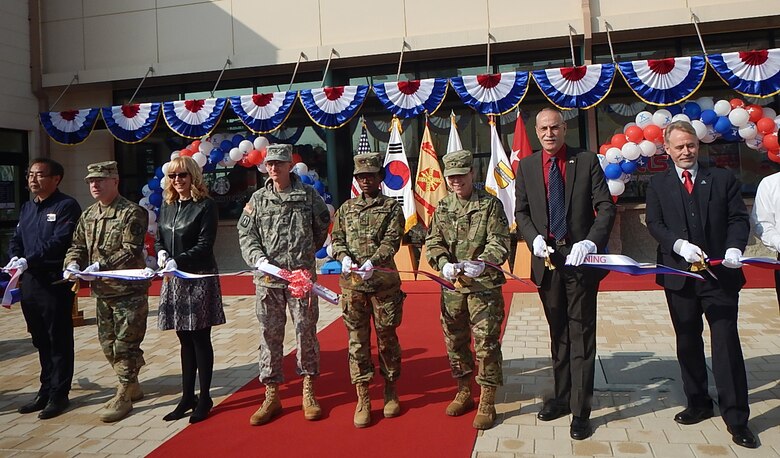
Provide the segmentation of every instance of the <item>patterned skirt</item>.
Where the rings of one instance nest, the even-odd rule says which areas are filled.
[[[168,277],[163,283],[160,294],[160,303],[158,313],[158,326],[160,330],[192,331],[226,323],[223,307],[220,285],[218,277],[211,277],[196,279],[182,279],[175,277]]]

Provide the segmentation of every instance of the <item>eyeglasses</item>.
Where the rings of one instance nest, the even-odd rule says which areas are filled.
[[[181,179],[185,179],[189,176],[189,172],[180,172],[178,173],[172,173],[167,175],[167,177],[171,180],[173,180],[177,178]]]
[[[45,175],[44,173],[40,172],[30,172],[28,173],[27,174],[27,178],[35,178],[37,179],[49,177],[52,175]]]

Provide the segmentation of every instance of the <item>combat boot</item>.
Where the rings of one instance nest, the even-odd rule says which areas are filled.
[[[135,402],[143,399],[144,395],[140,384],[137,380],[128,384],[128,393],[129,391],[131,401]]]
[[[313,383],[313,379],[310,375],[306,375],[303,380],[303,394],[302,405],[305,419],[311,421],[321,419],[321,408],[316,399]]]
[[[471,396],[471,391],[470,387],[471,383],[471,379],[469,376],[458,378],[458,391],[454,399],[446,408],[446,414],[450,416],[460,416],[473,408],[474,406],[473,400]]]
[[[366,382],[356,383],[357,398],[358,396],[357,404],[354,416],[353,422],[356,428],[363,428],[369,426],[371,422],[370,412],[371,410],[371,402],[369,394],[368,383]]]
[[[127,416],[133,407],[129,390],[129,384],[123,384],[119,386],[116,396],[105,405],[100,417],[100,420],[107,423],[119,421],[120,420]]]
[[[492,428],[496,420],[495,399],[496,387],[492,386],[481,386],[481,391],[480,400],[476,415],[473,422],[473,427],[476,429],[483,430]]]
[[[384,406],[383,413],[385,418],[397,417],[400,413],[400,402],[397,395],[395,385],[395,381],[386,381],[384,389]]]
[[[261,406],[250,418],[250,425],[255,426],[266,424],[275,416],[281,413],[282,408],[278,392],[278,385],[272,383],[266,385],[266,389],[265,400]]]

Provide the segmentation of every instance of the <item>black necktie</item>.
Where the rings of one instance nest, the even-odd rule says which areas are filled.
[[[556,240],[562,240],[566,235],[567,231],[566,227],[565,208],[565,191],[564,184],[560,170],[557,164],[557,158],[552,156],[548,179],[549,193],[549,205],[550,231]]]

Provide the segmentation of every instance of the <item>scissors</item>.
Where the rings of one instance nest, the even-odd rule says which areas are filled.
[[[702,260],[696,262],[691,264],[690,271],[695,272],[706,271],[711,277],[717,281],[719,279],[710,268],[708,263],[710,258],[705,254],[707,253],[702,252]]]

